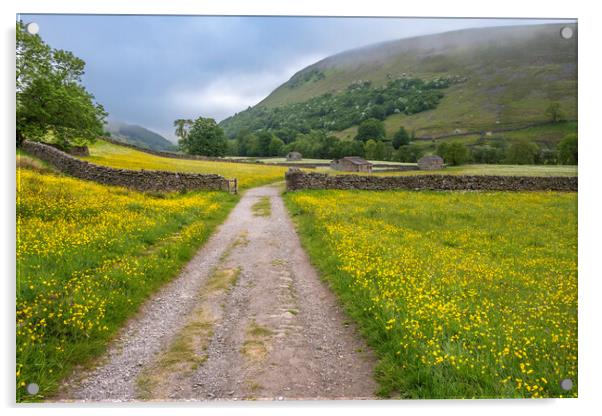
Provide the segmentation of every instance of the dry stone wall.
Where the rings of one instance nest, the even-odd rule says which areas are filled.
[[[94,181],[105,185],[122,186],[141,191],[175,191],[198,190],[229,190],[229,180],[221,176],[214,174],[205,174],[183,173],[163,171],[143,170],[138,171],[125,169],[119,169],[98,165],[79,159],[51,146],[41,143],[25,140],[22,144],[22,149],[34,156],[52,165],[60,171],[76,178]]]
[[[477,175],[471,176],[449,175],[426,175],[392,176],[342,175],[331,175],[319,173],[305,172],[293,168],[288,170],[285,176],[288,191],[307,189],[338,189],[347,190],[351,189],[364,190],[474,190],[497,191],[557,191],[576,192],[578,187],[577,177],[538,177],[516,176],[491,176]]]

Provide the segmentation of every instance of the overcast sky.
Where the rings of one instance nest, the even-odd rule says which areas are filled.
[[[274,17],[134,16],[61,15],[20,15],[25,23],[34,21],[39,24],[41,37],[52,47],[69,50],[86,62],[85,86],[107,110],[111,119],[144,126],[174,140],[172,122],[178,118],[214,117],[218,121],[257,103],[302,68],[334,53],[382,41],[472,27],[543,23],[550,22],[545,20],[471,19],[335,18]]]

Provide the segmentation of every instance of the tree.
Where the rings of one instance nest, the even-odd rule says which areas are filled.
[[[285,144],[280,138],[276,137],[272,137],[272,138],[268,147],[268,152],[269,156],[277,156],[281,154]]]
[[[372,139],[368,139],[364,144],[364,153],[366,158],[372,160],[376,159],[377,146],[377,142]]]
[[[262,153],[260,148],[259,141],[258,137],[254,134],[250,134],[247,138],[246,145],[246,155],[249,156],[258,156],[262,155]]]
[[[107,115],[102,105],[94,102],[94,97],[81,84],[81,77],[84,72],[85,62],[68,51],[54,49],[45,43],[39,35],[29,34],[22,22],[18,22],[16,33],[16,124],[17,146],[24,139],[53,141],[60,146],[65,148],[75,143],[93,142],[103,131],[104,120]]]
[[[540,153],[541,164],[542,163],[548,165],[554,165],[559,164],[558,155],[557,151],[554,149],[542,149]]]
[[[578,161],[578,138],[576,134],[570,134],[565,137],[562,141],[560,141],[557,147],[558,161],[562,164],[573,165],[577,165]]]
[[[340,141],[338,145],[338,149],[339,157],[353,156],[357,156],[364,157],[365,155],[363,143],[356,141]]]
[[[243,129],[239,130],[235,137],[235,139],[237,142],[238,155],[243,156],[247,156],[248,151],[248,147],[249,137],[251,134],[249,130],[247,129]]]
[[[476,163],[494,164],[499,163],[503,160],[505,154],[503,149],[488,145],[482,145],[480,146],[474,146],[471,150],[472,160]]]
[[[227,142],[223,131],[212,118],[208,118],[198,117],[193,123],[187,135],[179,140],[180,149],[185,152],[191,154],[209,156],[224,156],[227,149]]]
[[[295,130],[288,128],[283,128],[285,129],[280,129],[276,131],[275,130],[275,135],[279,138],[286,144],[290,143],[295,140],[297,133]]]
[[[535,164],[539,154],[540,150],[538,145],[532,142],[525,140],[521,140],[510,145],[506,153],[506,162],[512,164],[517,164],[521,165],[530,164]]]
[[[185,139],[188,133],[188,130],[193,123],[193,121],[189,119],[178,119],[173,122],[173,126],[176,128],[175,133],[176,136],[181,139]]]
[[[402,146],[410,144],[410,137],[409,135],[403,126],[401,126],[398,131],[397,131],[393,137],[392,144],[394,149],[398,150],[400,146]]]
[[[423,152],[420,146],[414,145],[403,145],[398,149],[397,154],[397,160],[404,163],[416,163],[418,159],[422,156]]]
[[[274,137],[272,133],[268,131],[262,131],[257,133],[258,147],[257,152],[258,152],[257,156],[269,156],[269,148],[273,137]]]
[[[469,160],[470,156],[468,148],[461,143],[457,142],[452,143],[441,143],[437,148],[437,152],[444,160],[446,164],[453,165],[460,165],[465,163]]]
[[[359,140],[365,142],[370,139],[377,140],[382,140],[385,136],[385,131],[383,122],[374,118],[370,118],[365,120],[359,125],[357,134],[354,140]]]
[[[369,114],[371,118],[374,118],[380,120],[384,120],[386,117],[386,113],[385,108],[381,105],[374,105],[370,110]]]
[[[239,151],[238,144],[237,140],[233,139],[227,139],[227,146],[226,155],[231,156],[235,156],[239,155]]]
[[[378,160],[380,161],[387,160],[390,158],[392,149],[391,146],[382,141],[379,141],[375,143],[375,145],[374,150],[372,156],[370,158],[374,160]]]
[[[545,109],[545,114],[551,121],[555,123],[563,120],[564,119],[564,115],[558,102],[553,102]]]

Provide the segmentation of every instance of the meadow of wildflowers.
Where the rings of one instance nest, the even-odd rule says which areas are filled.
[[[182,172],[219,174],[229,179],[237,178],[240,190],[284,180],[285,167],[261,164],[224,162],[178,159],[157,156],[99,140],[94,144],[90,146],[90,156],[83,159],[98,164],[117,168],[128,169],[164,170]]]
[[[376,375],[382,395],[409,398],[576,397],[577,390],[577,193],[427,192],[303,191],[285,194],[285,199],[312,260],[341,300],[378,356]],[[560,381],[567,378],[573,380],[574,386],[570,391],[561,390]]]
[[[237,201],[237,197],[223,192],[194,192],[183,194],[143,194],[120,188],[104,186],[28,168],[17,169],[16,241],[17,280],[16,307],[16,359],[17,401],[40,400],[55,390],[60,379],[77,365],[102,352],[106,343],[127,318],[133,314],[148,295],[175,275],[224,218]],[[33,397],[25,393],[28,383],[37,383],[41,391]]]

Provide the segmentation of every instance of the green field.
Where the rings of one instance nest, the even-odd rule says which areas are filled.
[[[243,190],[249,188],[283,180],[286,167],[257,165],[248,163],[221,162],[179,159],[162,157],[99,140],[94,144],[90,146],[90,156],[82,159],[98,164],[118,168],[132,169],[161,170],[198,173],[209,173],[218,174],[230,179],[237,178],[239,188]]]
[[[522,140],[532,141],[543,147],[553,147],[561,140],[570,134],[577,134],[578,122],[569,121],[532,127],[506,132],[495,132],[495,127],[488,133],[482,136],[481,134],[473,134],[449,137],[440,139],[430,140],[414,140],[412,144],[420,146],[428,153],[436,153],[436,148],[439,143],[448,142],[459,142],[468,146],[475,145],[483,145],[487,144],[491,145],[503,141],[510,143]],[[392,116],[385,120],[384,124],[388,135],[393,135],[400,126],[409,127],[401,117]],[[357,126],[333,134],[341,139],[352,140],[357,133]]]
[[[215,173],[230,178],[237,177],[240,189],[246,189],[283,180],[287,167],[275,166],[269,166],[269,162],[276,163],[287,160],[283,158],[270,158],[256,159],[265,162],[261,164],[222,162],[188,160],[160,157],[129,148],[108,143],[101,140],[90,146],[90,156],[82,159],[99,164],[118,168],[139,169],[148,169],[202,173]],[[500,175],[553,176],[577,176],[577,166],[555,165],[484,165],[465,165],[433,171],[380,172],[376,168],[374,174],[384,176],[393,175],[435,174]],[[333,170],[328,167],[319,167],[313,171],[334,174],[349,174],[349,172],[341,172]],[[304,159],[298,163],[330,163],[331,159]],[[380,163],[398,165],[415,165],[405,163],[382,161],[370,161],[375,164]]]
[[[448,398],[577,397],[577,387],[566,393],[558,386],[562,379],[571,378],[577,386],[577,194],[544,192],[442,192],[300,191],[285,193],[285,200],[312,261],[343,303],[378,356],[376,375],[382,396],[409,398]]]
[[[68,374],[75,365],[82,365],[89,359],[102,353],[107,343],[126,319],[132,315],[149,294],[173,277],[207,239],[236,203],[238,197],[222,192],[190,192],[186,194],[142,194],[122,188],[104,186],[59,175],[38,161],[22,154],[18,156],[16,213],[17,223],[17,292],[16,297],[17,401],[37,401],[53,393],[62,377]],[[41,387],[40,393],[32,397],[25,392],[25,385],[33,379]]]

